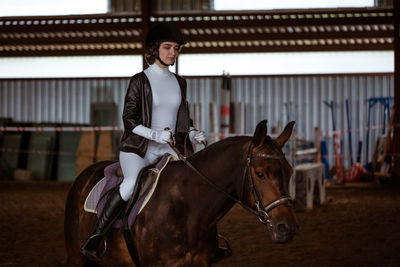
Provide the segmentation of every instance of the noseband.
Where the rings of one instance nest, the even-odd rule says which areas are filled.
[[[268,226],[269,230],[272,230],[273,226],[271,220],[271,218],[269,214],[272,210],[280,205],[292,204],[292,200],[290,196],[284,195],[273,201],[269,203],[265,206],[263,204],[262,198],[257,188],[254,184],[253,177],[251,173],[250,167],[252,164],[252,158],[263,158],[277,160],[281,160],[286,157],[283,155],[270,154],[260,153],[251,154],[252,145],[250,144],[247,156],[247,162],[246,167],[244,173],[243,182],[246,178],[249,180],[250,188],[253,194],[257,210],[255,210],[250,207],[246,205],[252,213],[257,215],[261,223],[262,223]]]

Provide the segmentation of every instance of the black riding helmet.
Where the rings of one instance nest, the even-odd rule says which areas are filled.
[[[178,43],[179,45],[183,45],[187,43],[184,39],[182,34],[181,34],[180,30],[171,24],[163,23],[159,23],[149,30],[149,31],[146,38],[145,45],[146,49],[147,49],[153,44],[157,42],[161,43],[162,42],[169,41]]]
[[[187,43],[184,39],[182,34],[181,34],[180,30],[171,24],[165,23],[157,23],[154,27],[150,29],[146,37],[145,43],[145,47],[146,53],[145,58],[148,64],[153,64],[156,58],[160,61],[162,65],[168,66],[168,64],[164,63],[159,57],[158,53],[159,45],[163,42],[169,41],[178,43],[179,47]]]

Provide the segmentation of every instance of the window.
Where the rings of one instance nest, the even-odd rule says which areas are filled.
[[[183,54],[179,56],[179,74],[191,76],[202,75],[222,75],[223,71],[228,72],[232,75],[259,75],[282,74],[315,74],[338,73],[375,73],[394,72],[394,55],[393,51],[345,51],[343,52],[313,52],[263,53],[205,54]]]
[[[61,15],[82,14],[107,13],[108,0],[0,0],[0,16],[23,16],[46,15]]]
[[[55,57],[29,57],[7,58],[0,58],[0,78],[45,78],[78,77],[129,77],[142,70],[142,57],[139,55],[127,55],[125,56],[87,56]]]
[[[267,0],[250,0],[246,1],[238,0],[214,0],[214,10],[258,10],[281,9],[295,9],[318,8],[333,8],[356,7],[374,7],[374,0]]]

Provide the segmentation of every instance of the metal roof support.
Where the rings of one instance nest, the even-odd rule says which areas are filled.
[[[394,170],[396,182],[400,185],[400,124],[400,64],[400,28],[399,30],[400,24],[400,1],[394,1],[394,45],[395,62],[394,85],[394,106],[395,110],[394,117],[394,134],[393,139],[394,137]]]
[[[144,70],[147,66],[147,63],[145,59],[145,39],[150,26],[150,12],[151,14],[150,6],[150,2],[152,1],[145,0],[141,0],[141,6],[142,26],[142,50],[143,68]]]
[[[185,53],[223,53],[246,52],[313,51],[393,50],[393,8],[372,8],[324,9],[278,11],[274,10],[222,12],[211,11],[203,12],[163,12],[151,10],[150,1],[140,0],[141,12],[115,13],[87,15],[18,17],[0,17],[0,57],[21,56],[115,55],[139,55],[144,53],[143,42],[149,26],[161,21],[169,21],[181,29],[188,43],[185,47]]]

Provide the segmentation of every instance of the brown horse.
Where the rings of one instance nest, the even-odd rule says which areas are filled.
[[[216,224],[237,202],[255,215],[266,225],[272,240],[282,243],[292,239],[298,228],[297,221],[288,196],[288,185],[292,170],[281,149],[291,135],[294,122],[289,123],[279,137],[273,139],[267,136],[266,120],[258,124],[252,138],[245,136],[231,137],[215,143],[188,158],[189,166],[183,160],[170,162],[161,174],[156,190],[147,205],[139,215],[131,229],[133,239],[137,250],[138,262],[140,266],[210,266],[215,256],[218,244]],[[80,250],[81,244],[88,235],[97,218],[94,214],[86,213],[83,208],[84,201],[91,188],[104,176],[103,170],[111,162],[100,162],[89,167],[78,176],[69,193],[66,205],[65,218],[65,235],[68,258],[67,266],[84,266],[86,261]],[[110,266],[134,266],[122,234],[114,228],[107,237],[107,251],[99,265]],[[193,170],[189,165],[196,167]]]

